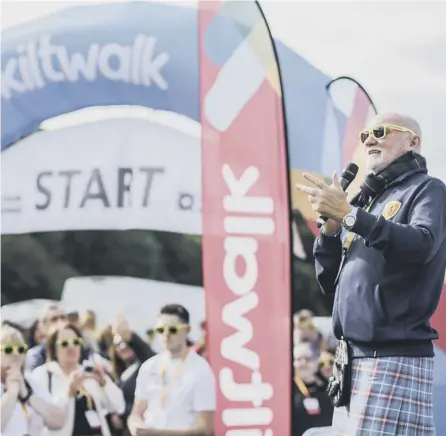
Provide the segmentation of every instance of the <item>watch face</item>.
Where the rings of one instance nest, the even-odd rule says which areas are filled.
[[[345,224],[347,227],[351,227],[355,224],[355,220],[356,221],[354,216],[349,215],[345,217]]]

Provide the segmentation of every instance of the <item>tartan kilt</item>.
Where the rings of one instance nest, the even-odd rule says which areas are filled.
[[[433,392],[433,375],[434,359],[425,357],[386,357],[382,358],[361,358],[352,360],[352,392],[349,410],[345,407],[335,409],[333,417],[333,430],[336,435],[351,436],[375,436],[384,435],[407,436],[431,436],[435,435],[432,398]]]

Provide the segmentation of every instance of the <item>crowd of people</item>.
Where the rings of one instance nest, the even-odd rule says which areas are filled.
[[[205,412],[199,425],[211,429],[213,417],[205,415],[215,409],[215,380],[207,360],[205,321],[201,323],[201,338],[194,344],[189,339],[189,313],[180,305],[169,305],[161,309],[156,326],[143,337],[134,332],[125,316],[119,315],[114,323],[99,331],[96,325],[95,315],[91,310],[85,313],[67,312],[59,304],[50,304],[44,308],[40,317],[28,330],[4,319],[1,332],[2,356],[1,369],[2,391],[2,435],[7,436],[21,434],[59,436],[76,435],[126,436],[140,434],[136,429],[147,424],[187,427],[194,424],[196,417],[190,416],[191,410]],[[312,312],[303,309],[293,316],[294,332],[293,367],[294,371],[292,412],[293,418],[293,436],[301,436],[309,429],[330,427],[332,419],[333,408],[325,391],[332,371],[334,343],[322,335],[315,326]],[[150,379],[156,366],[164,365],[162,350],[171,347],[170,357],[179,370],[187,353],[194,357],[188,357],[186,380],[191,377],[194,382],[188,383],[200,394],[192,393],[193,406],[187,413],[187,399],[176,399],[171,409],[153,410],[153,383]],[[171,373],[169,383],[173,383],[176,375]],[[149,399],[151,403],[150,413],[146,411]],[[132,421],[135,429],[132,433]]]
[[[202,322],[203,336],[195,345],[188,338],[190,329],[188,311],[181,306],[173,304],[161,308],[156,327],[143,338],[132,330],[128,320],[122,315],[117,317],[116,322],[101,331],[97,331],[94,313],[90,311],[84,314],[68,313],[59,304],[52,304],[45,307],[40,318],[27,330],[4,319],[1,328],[1,348],[2,352],[1,369],[2,393],[1,408],[1,435],[6,436],[28,435],[33,436],[124,436],[140,434],[147,423],[157,427],[182,425],[186,428],[195,425],[195,417],[187,416],[183,419],[162,423],[167,417],[144,418],[142,423],[137,419],[132,432],[129,427],[134,403],[141,405],[154,394],[146,391],[151,384],[146,379],[151,376],[150,370],[140,370],[146,363],[156,364],[161,353],[156,353],[152,348],[155,334],[161,338],[160,342],[163,348],[169,350],[172,365],[176,365],[176,352],[190,354],[183,378],[191,366],[194,375],[194,364],[189,361],[198,359],[200,370],[198,379],[203,380],[203,373],[213,374],[205,358],[204,325]],[[201,400],[201,408],[213,413],[215,409],[215,386],[207,380],[203,392],[196,393],[195,378],[188,389],[183,389],[182,408],[197,409],[186,404],[190,395],[198,395]],[[175,403],[170,405],[172,415],[177,415]],[[208,426],[207,422],[199,425]]]
[[[329,428],[332,424],[333,408],[326,391],[329,379],[332,373],[334,360],[333,352],[337,344],[329,338],[324,338],[313,323],[313,313],[308,310],[301,310],[294,315],[293,320],[294,329],[293,340],[293,367],[294,371],[292,417],[293,415],[293,436],[302,436],[307,430],[317,428],[321,430],[322,434],[329,434]]]

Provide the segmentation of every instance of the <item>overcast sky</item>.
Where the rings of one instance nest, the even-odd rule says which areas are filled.
[[[427,157],[431,174],[446,180],[446,135],[444,131],[446,122],[446,2],[412,1],[341,2],[337,1],[323,2],[318,1],[270,2],[261,2],[275,35],[313,64],[331,76],[350,75],[358,80],[368,91],[380,112],[395,111],[405,113],[418,119],[424,132],[423,151]]]
[[[431,174],[446,180],[446,143],[444,130],[446,123],[446,23],[446,1],[429,2],[385,1],[366,2],[362,1],[276,1],[260,1],[274,35],[330,76],[350,75],[360,81],[369,92],[379,111],[397,111],[411,115],[418,119],[424,131],[423,152],[427,156]],[[25,2],[17,0],[13,2],[3,1],[2,22],[3,29],[25,22],[67,7],[74,2]]]

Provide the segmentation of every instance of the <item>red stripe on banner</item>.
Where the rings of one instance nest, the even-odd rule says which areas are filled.
[[[306,222],[309,229],[313,234],[316,237],[318,237],[320,233],[320,229],[317,226],[317,221],[308,219],[307,218]]]
[[[202,125],[203,277],[206,296],[209,359],[217,377],[218,391],[215,436],[262,435],[290,436],[291,355],[290,248],[290,226],[284,121],[281,99],[265,79],[258,90],[244,106],[226,130],[217,132],[206,115],[206,98],[215,81],[218,68],[206,57],[203,40],[207,26],[214,15],[209,9],[199,8],[201,117]],[[230,88],[224,99],[230,98]]]
[[[440,336],[439,339],[434,342],[436,345],[446,351],[446,276],[445,278],[445,284],[444,282],[442,293],[438,307],[431,320],[432,327],[438,331]]]

